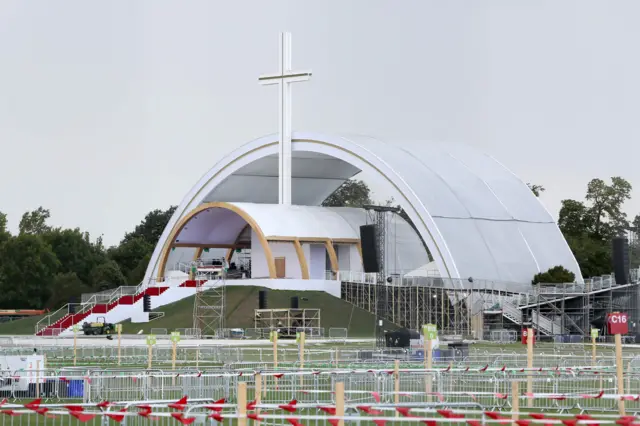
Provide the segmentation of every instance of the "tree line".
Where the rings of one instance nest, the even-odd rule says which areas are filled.
[[[57,308],[82,294],[101,291],[125,285],[136,285],[141,282],[155,245],[176,208],[150,211],[135,229],[125,235],[118,245],[108,248],[104,246],[101,237],[92,240],[89,234],[79,229],[57,228],[49,226],[50,211],[41,207],[33,211],[25,213],[20,220],[18,233],[14,236],[7,231],[7,216],[0,212],[0,309]]]
[[[165,210],[153,210],[114,247],[105,247],[100,236],[93,241],[89,234],[79,229],[57,228],[49,226],[50,211],[42,207],[24,214],[20,220],[18,233],[13,235],[7,231],[7,216],[0,211],[0,309],[57,308],[84,293],[96,292],[125,285],[137,286],[143,278],[153,250],[176,207],[172,206]],[[612,239],[629,231],[640,232],[640,214],[630,220],[623,210],[624,203],[631,198],[632,185],[622,177],[614,177],[608,182],[595,178],[588,183],[584,200],[562,200],[558,224],[578,262],[584,277],[593,277],[612,273]],[[362,180],[348,180],[323,202],[324,206],[360,207],[374,203],[369,187]],[[553,269],[539,275],[538,280],[567,279],[566,270]],[[630,245],[631,267],[640,267],[640,245],[637,239]],[[546,190],[541,185],[528,184],[535,196],[539,196]],[[403,211],[400,215],[410,222],[408,217]],[[385,204],[393,204],[392,199]]]

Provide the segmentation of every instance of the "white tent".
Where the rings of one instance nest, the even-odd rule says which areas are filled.
[[[435,277],[437,278],[441,276],[437,266],[436,262],[432,261],[420,267],[405,274],[405,277]]]

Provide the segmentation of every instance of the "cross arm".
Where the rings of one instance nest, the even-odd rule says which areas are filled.
[[[258,78],[260,84],[265,85],[279,84],[281,81],[289,83],[293,82],[306,81],[310,79],[313,73],[309,70],[310,71],[304,71],[287,73],[280,75],[263,75]]]

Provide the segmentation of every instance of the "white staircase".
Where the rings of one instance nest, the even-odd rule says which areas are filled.
[[[547,335],[569,334],[569,332],[566,328],[563,329],[559,321],[554,321],[545,316],[538,313],[537,311],[533,310],[532,313],[532,322],[535,328],[537,328],[542,334]]]
[[[503,316],[512,322],[521,326],[522,322],[522,310],[520,309],[509,300],[505,299],[502,303],[502,308]]]

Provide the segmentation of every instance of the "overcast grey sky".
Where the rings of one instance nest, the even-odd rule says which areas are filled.
[[[0,211],[7,213],[14,231],[23,212],[42,205],[51,210],[53,225],[79,227],[113,245],[150,210],[179,203],[191,186],[225,153],[251,139],[277,131],[277,95],[275,89],[258,86],[257,75],[277,70],[277,32],[285,30],[293,32],[293,66],[314,71],[313,81],[294,86],[294,129],[369,134],[391,142],[394,138],[463,142],[492,154],[523,179],[548,187],[542,201],[555,215],[563,198],[582,198],[589,178],[622,175],[634,184],[634,200],[626,206],[630,216],[640,212],[639,121],[640,61],[638,57],[640,1],[478,1],[376,1],[372,0],[276,1],[163,0],[90,2],[83,0],[47,2],[4,0],[0,3]]]

